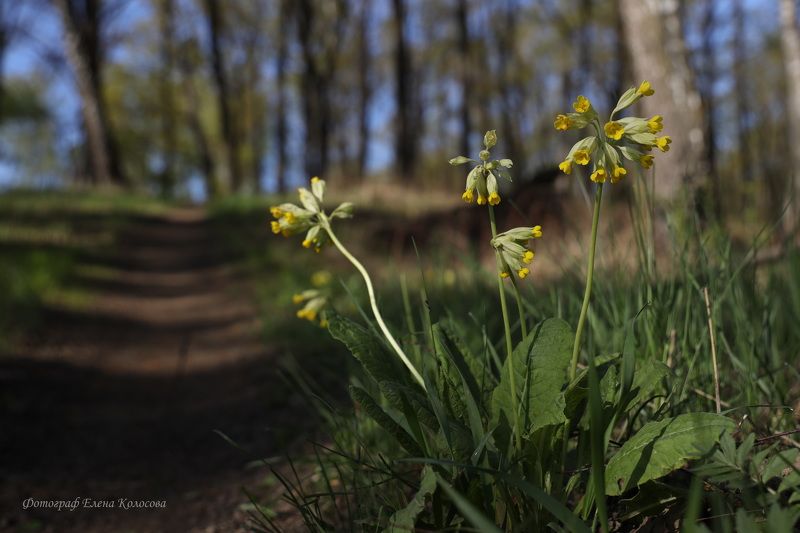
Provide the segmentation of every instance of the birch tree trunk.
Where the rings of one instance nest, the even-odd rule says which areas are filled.
[[[122,176],[113,176],[111,164],[109,137],[103,114],[103,109],[100,99],[99,83],[92,78],[100,74],[92,72],[86,43],[82,41],[73,10],[69,0],[56,0],[55,4],[61,17],[64,37],[64,47],[66,58],[72,69],[81,101],[81,109],[85,132],[92,178],[96,184],[111,184]]]
[[[795,230],[800,219],[800,207],[798,203],[798,193],[800,189],[800,32],[798,32],[796,6],[794,0],[781,0],[780,5],[781,40],[786,76],[788,121],[790,140],[789,144],[791,152],[791,166],[789,174],[790,183],[788,189],[789,195],[787,199],[790,203],[783,225],[785,231],[789,232]]]
[[[694,84],[693,76],[688,63],[679,14],[679,2],[675,0],[619,0],[624,32],[630,54],[632,69],[637,81],[648,80],[656,90],[656,94],[641,101],[642,114],[646,116],[660,114],[665,117],[665,131],[673,138],[670,152],[658,158],[656,170],[655,191],[657,198],[663,201],[678,200],[684,191],[684,184],[688,186],[687,192],[692,196],[698,186],[704,183],[707,177],[707,167],[704,157],[706,152],[701,101]]]

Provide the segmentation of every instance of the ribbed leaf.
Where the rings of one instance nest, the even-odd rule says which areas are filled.
[[[689,460],[699,458],[719,441],[722,432],[735,426],[733,421],[720,415],[709,413],[690,413],[645,424],[632,438],[628,440],[610,460],[606,468],[606,494],[612,496],[619,495],[650,480],[659,478],[671,472]]]
[[[500,382],[493,392],[492,401],[494,420],[505,418],[513,427],[515,408],[519,410],[522,436],[527,436],[543,427],[563,423],[566,419],[564,414],[565,402],[563,389],[567,381],[567,370],[570,363],[573,339],[573,333],[569,325],[561,319],[551,318],[540,323],[513,351],[515,381],[517,398],[512,399],[509,371],[509,360],[504,363]]]
[[[416,521],[420,513],[425,509],[426,499],[432,495],[437,485],[437,479],[434,470],[429,466],[425,466],[422,471],[420,487],[414,497],[405,508],[399,510],[392,515],[389,520],[389,526],[384,529],[384,533],[396,533],[411,532],[415,531],[415,527]]]
[[[397,439],[399,443],[407,452],[413,456],[423,456],[424,452],[408,431],[399,424],[387,413],[383,409],[364,389],[354,386],[350,387],[351,396],[373,420],[388,433]]]

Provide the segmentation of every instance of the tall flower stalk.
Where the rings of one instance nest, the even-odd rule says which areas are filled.
[[[288,237],[306,231],[306,236],[301,245],[307,248],[312,248],[319,252],[322,246],[329,241],[345,256],[361,275],[367,288],[370,305],[374,317],[382,333],[393,350],[407,368],[415,380],[425,389],[425,383],[420,373],[414,366],[387,326],[379,310],[372,281],[366,269],[338,239],[332,228],[332,220],[338,218],[351,218],[353,205],[346,202],[337,207],[330,215],[326,214],[322,206],[325,190],[325,181],[315,177],[311,179],[311,190],[304,188],[297,189],[302,207],[288,202],[270,209],[275,220],[271,222],[272,232]],[[304,313],[304,318],[311,318],[308,313]]]
[[[534,251],[528,247],[529,240],[542,236],[540,225],[530,228],[518,228],[502,233],[498,233],[494,207],[500,203],[501,199],[498,188],[498,176],[511,182],[510,169],[514,163],[509,159],[491,160],[490,150],[496,145],[497,137],[495,130],[489,130],[484,136],[484,147],[479,153],[479,162],[465,156],[459,156],[450,160],[450,165],[460,165],[466,163],[477,163],[468,174],[462,199],[468,203],[475,201],[479,205],[487,205],[492,238],[490,243],[494,249],[498,279],[498,288],[504,331],[509,383],[512,397],[515,404],[518,400],[510,316],[505,288],[503,281],[510,278],[518,309],[521,333],[523,337],[527,336],[527,325],[522,298],[517,283],[515,275],[522,280],[530,274],[529,265],[534,257]],[[513,429],[517,448],[521,448],[521,436],[524,429],[519,427],[519,410],[514,408]]]

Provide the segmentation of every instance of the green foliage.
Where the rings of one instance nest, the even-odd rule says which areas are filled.
[[[619,495],[650,480],[659,478],[682,466],[687,460],[699,458],[710,450],[719,439],[722,432],[733,427],[733,421],[720,415],[708,413],[689,413],[670,418],[648,422],[618,450],[608,463],[606,471],[606,494],[611,495]]]

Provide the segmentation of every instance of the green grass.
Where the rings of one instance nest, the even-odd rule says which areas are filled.
[[[671,252],[659,258],[657,267],[596,272],[594,291],[582,349],[581,368],[585,368],[587,356],[630,352],[637,362],[637,375],[657,362],[669,367],[669,376],[631,411],[622,412],[613,424],[605,460],[649,422],[715,409],[708,317],[702,289],[708,286],[717,351],[723,411],[747,434],[763,436],[795,428],[792,407],[800,395],[796,389],[800,340],[800,256],[794,251],[776,263],[758,265],[748,249],[730,242],[713,229],[700,234],[693,229],[674,233]],[[568,460],[577,473],[563,490],[523,468],[518,479],[512,471],[474,471],[452,463],[454,454],[427,439],[446,439],[446,434],[414,430],[414,422],[388,400],[380,385],[357,364],[342,364],[340,349],[318,327],[293,318],[292,294],[308,287],[310,275],[322,265],[343,280],[345,288],[333,287],[335,309],[373,329],[359,278],[331,252],[317,257],[300,248],[297,242],[265,237],[267,214],[239,211],[232,227],[260,227],[253,235],[239,235],[255,270],[263,272],[261,293],[265,311],[278,326],[266,331],[267,339],[295,339],[285,347],[296,355],[303,370],[291,374],[308,390],[308,398],[326,422],[326,437],[311,456],[296,458],[299,469],[309,477],[281,478],[311,530],[380,530],[391,525],[391,516],[411,504],[420,479],[419,461],[404,459],[413,456],[376,409],[382,409],[427,444],[425,458],[446,476],[417,516],[419,528],[456,527],[458,515],[469,522],[475,509],[494,521],[498,502],[516,502],[522,514],[510,522],[496,522],[509,530],[524,530],[560,514],[560,507],[533,503],[522,505],[540,486],[579,516],[591,522],[595,507],[588,476],[589,448],[571,448]],[[502,328],[494,278],[472,260],[455,266],[438,251],[421,251],[427,301],[422,297],[422,277],[417,269],[394,265],[377,272],[380,306],[392,329],[421,369],[438,351],[431,342],[430,323],[443,322],[466,351],[478,355],[498,380],[504,351]],[[693,504],[685,476],[673,475],[645,485],[633,501],[608,497],[608,515],[630,527],[657,516],[682,518],[688,504],[702,515],[726,509],[734,524],[737,504],[725,481],[715,485],[715,494]],[[583,289],[579,265],[566,266],[562,278],[538,289],[523,288],[524,303],[531,325],[549,317],[559,317],[574,326],[580,311]],[[598,420],[608,420],[620,378],[616,365],[602,365],[595,386],[606,411],[596,413]],[[785,491],[770,499],[763,485],[755,498],[763,507],[763,521],[774,505],[796,517]],[[348,382],[360,389],[355,409],[341,398]],[[572,426],[588,439],[589,411]],[[666,490],[670,494],[654,507],[647,507]],[[520,338],[519,323],[511,324],[515,340]],[[378,402],[370,409],[363,407],[370,396]],[[372,265],[381,264],[379,256],[365,259]],[[625,338],[636,315],[629,344]],[[482,494],[489,485],[494,496]],[[322,359],[335,364],[316,366]],[[404,292],[401,277],[408,279]],[[496,502],[488,507],[476,503]]]

